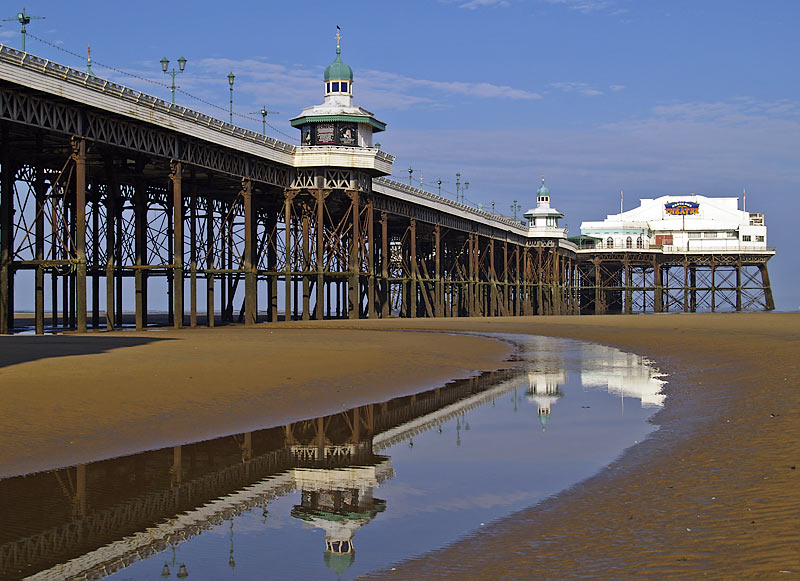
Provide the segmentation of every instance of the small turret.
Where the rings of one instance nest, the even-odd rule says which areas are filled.
[[[545,179],[543,174],[540,187],[537,191],[537,207],[529,210],[523,216],[529,220],[529,236],[547,238],[566,238],[566,228],[560,228],[558,222],[564,215],[550,206],[550,190],[545,184]]]

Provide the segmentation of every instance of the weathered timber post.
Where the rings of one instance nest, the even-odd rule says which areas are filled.
[[[169,177],[172,183],[173,237],[173,322],[175,329],[183,328],[184,308],[184,273],[183,222],[184,218],[183,211],[182,184],[182,162],[172,159],[170,163],[170,172]]]
[[[44,258],[44,212],[46,204],[46,185],[44,181],[44,171],[39,160],[35,169],[35,181],[34,186],[36,202],[35,235],[35,258],[37,262],[35,274],[35,332],[38,336],[44,333],[44,268],[41,262]],[[42,133],[37,132],[36,139],[36,151],[41,153],[43,145]]]
[[[377,318],[376,299],[375,257],[376,251],[374,243],[374,207],[373,200],[369,197],[366,208],[367,234],[367,266],[368,270],[367,277],[367,314],[368,318]]]
[[[87,272],[86,249],[86,143],[84,139],[73,138],[72,144],[73,150],[73,158],[75,165],[75,221],[76,269],[76,282],[75,291],[77,326],[77,332],[82,333],[87,332],[87,322],[86,279]]]
[[[256,219],[252,191],[252,183],[250,179],[244,178],[242,182],[242,194],[244,218],[244,231],[245,307],[245,326],[251,326],[257,324],[258,289],[256,269],[257,265],[256,250]]]
[[[390,316],[391,296],[391,292],[389,278],[389,254],[388,231],[388,212],[382,211],[380,216],[381,230],[381,264],[382,292],[381,315],[384,319]]]

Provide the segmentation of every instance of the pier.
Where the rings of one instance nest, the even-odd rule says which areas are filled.
[[[22,329],[15,323],[15,295],[34,296],[34,332],[121,328],[124,311],[132,309],[137,330],[154,323],[149,292],[167,292],[166,324],[174,327],[332,318],[509,316],[679,310],[774,309],[766,264],[774,251],[734,253],[672,253],[660,247],[629,252],[588,247],[549,226],[540,232],[530,223],[477,209],[389,179],[394,157],[372,145],[372,134],[386,127],[369,112],[352,104],[353,73],[339,58],[325,71],[325,104],[307,109],[291,123],[301,131],[301,146],[295,146],[31,54],[0,45],[0,334]]]

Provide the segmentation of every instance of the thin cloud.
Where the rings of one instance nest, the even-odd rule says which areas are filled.
[[[625,11],[618,8],[616,2],[609,0],[543,0],[550,4],[566,6],[569,9],[586,15],[601,12],[612,12],[616,14]]]
[[[609,86],[610,91],[618,92],[623,90],[627,87],[626,86],[621,84],[614,84]]]
[[[507,0],[470,0],[459,5],[459,9],[460,8],[471,10],[476,10],[480,8],[493,7],[506,7],[510,6],[510,2]]]
[[[603,92],[590,86],[586,83],[578,82],[554,82],[549,85],[551,88],[570,93],[578,93],[589,96],[603,95]]]

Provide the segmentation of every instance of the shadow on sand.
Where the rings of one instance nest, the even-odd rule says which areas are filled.
[[[43,336],[0,336],[0,367],[3,367],[46,358],[103,353],[114,349],[139,346],[157,341],[173,340],[167,338],[133,337],[112,337],[58,336],[47,335]]]

